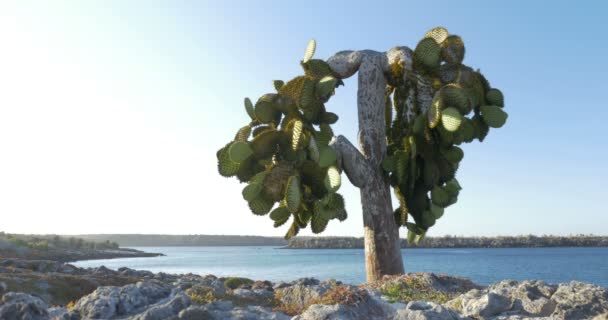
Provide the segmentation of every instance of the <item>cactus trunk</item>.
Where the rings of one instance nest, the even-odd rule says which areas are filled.
[[[385,116],[384,112],[385,104],[385,93],[386,81],[383,73],[381,56],[367,56],[362,59],[358,74],[358,96],[359,138],[360,150],[373,170],[364,186],[360,186],[363,217],[364,221],[364,237],[367,281],[371,282],[379,279],[384,275],[400,274],[404,272],[403,262],[400,247],[399,230],[394,218],[391,201],[389,182],[382,173],[380,165],[386,153]]]

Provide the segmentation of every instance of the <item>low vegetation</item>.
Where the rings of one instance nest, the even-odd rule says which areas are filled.
[[[444,304],[452,298],[444,292],[434,290],[422,282],[415,278],[406,278],[401,282],[391,284],[380,290],[380,293],[384,296],[391,302],[401,302],[406,303],[412,301],[416,301],[421,300],[434,302],[440,304]]]
[[[224,284],[227,288],[232,289],[236,289],[244,285],[249,285],[253,284],[254,281],[250,279],[246,278],[238,277],[229,277],[224,280]]]

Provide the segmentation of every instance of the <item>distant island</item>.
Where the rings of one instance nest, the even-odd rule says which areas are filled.
[[[363,248],[363,239],[355,237],[296,237],[288,241],[280,237],[217,235],[166,235],[144,234],[93,234],[91,235],[79,235],[75,237],[103,243],[116,243],[121,247],[172,246],[274,246],[295,249],[346,249]],[[455,236],[427,237],[418,246],[408,244],[404,238],[401,243],[403,248],[413,247],[422,248],[498,248],[521,247],[608,247],[608,236],[582,235],[562,236],[546,235],[542,236],[527,235],[507,236],[485,237]]]
[[[405,239],[401,239],[401,247],[404,248],[512,248],[527,247],[608,247],[608,236],[581,235],[569,236],[555,236],[549,235],[543,236],[523,235],[521,236],[474,237],[451,236],[433,237],[426,237],[420,244],[416,245],[409,244]],[[363,248],[363,238],[349,237],[298,237],[289,241],[287,248],[294,249],[348,249]]]
[[[32,260],[49,260],[63,262],[68,262],[81,260],[106,259],[133,257],[153,257],[163,255],[156,253],[149,253],[133,249],[120,248],[118,243],[110,241],[97,242],[95,241],[87,241],[81,238],[70,236],[48,235],[35,235],[11,234],[0,231],[0,260],[14,258]]]
[[[168,246],[285,246],[289,243],[281,237],[248,236],[228,235],[174,235],[152,234],[85,234],[76,236],[90,241],[105,242],[107,241],[114,242],[123,247]]]

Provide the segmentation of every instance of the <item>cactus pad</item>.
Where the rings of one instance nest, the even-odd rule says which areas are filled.
[[[295,212],[299,209],[301,201],[302,196],[301,191],[300,180],[297,176],[293,176],[288,179],[287,186],[285,197],[287,207],[290,212]]]
[[[340,188],[341,184],[341,175],[339,171],[335,166],[332,166],[328,168],[326,176],[324,182],[326,189],[330,191],[330,192],[334,192],[338,190]]]
[[[439,45],[446,40],[449,34],[447,29],[443,27],[439,26],[434,28],[430,30],[425,34],[424,38],[432,38]]]
[[[480,107],[481,114],[485,123],[489,126],[493,128],[499,128],[503,126],[507,120],[508,114],[499,107],[497,106],[487,105]]]
[[[465,53],[465,48],[464,43],[460,37],[456,35],[450,35],[442,44],[441,54],[443,58],[447,63],[452,64],[459,64],[463,61]]]
[[[494,88],[489,90],[486,94],[486,99],[489,104],[494,105],[500,107],[504,107],[504,98],[502,92],[499,90]]]
[[[433,38],[423,38],[418,44],[415,49],[414,54],[415,63],[419,65],[428,70],[433,70],[439,68],[441,60],[441,49],[439,45]]]
[[[462,121],[462,116],[456,108],[450,107],[445,109],[444,109],[441,115],[441,121],[443,126],[447,131],[451,132],[455,132],[459,128]]]
[[[313,39],[311,39],[308,43],[305,52],[304,57],[302,61],[305,63],[309,61],[313,57],[316,50],[316,41]]]

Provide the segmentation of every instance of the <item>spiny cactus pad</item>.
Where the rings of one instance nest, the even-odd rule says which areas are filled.
[[[428,229],[442,217],[446,208],[457,201],[461,188],[455,177],[464,153],[457,145],[477,139],[483,142],[491,128],[501,127],[509,116],[503,111],[504,97],[498,89],[494,89],[480,72],[462,64],[465,52],[464,43],[459,36],[449,34],[446,28],[438,27],[426,33],[413,52],[413,63],[407,70],[402,63],[391,66],[391,75],[387,77],[386,100],[384,111],[386,117],[387,153],[381,166],[395,192],[400,206],[393,211],[397,225],[408,227],[408,241],[416,243],[423,239]],[[329,144],[334,135],[331,125],[338,121],[338,115],[327,110],[326,104],[342,81],[324,60],[313,58],[316,48],[315,40],[310,40],[300,64],[304,73],[288,81],[276,80],[272,82],[275,91],[261,96],[254,105],[248,97],[244,102],[250,121],[240,128],[233,139],[217,152],[219,174],[226,177],[236,176],[241,182],[247,183],[242,193],[252,212],[257,215],[265,215],[271,211],[270,218],[275,228],[290,222],[285,237],[289,239],[308,226],[316,233],[322,232],[332,219],[344,220],[347,216],[343,197],[336,192],[341,183],[341,179],[337,156]],[[421,84],[428,86],[433,99],[427,108],[418,91]]]
[[[451,107],[445,109],[442,111],[441,120],[443,126],[447,131],[451,132],[455,132],[459,128],[462,121],[462,116],[456,108]]]
[[[487,105],[480,108],[483,119],[487,125],[493,128],[499,128],[503,126],[507,120],[508,114],[499,107],[497,106]]]

